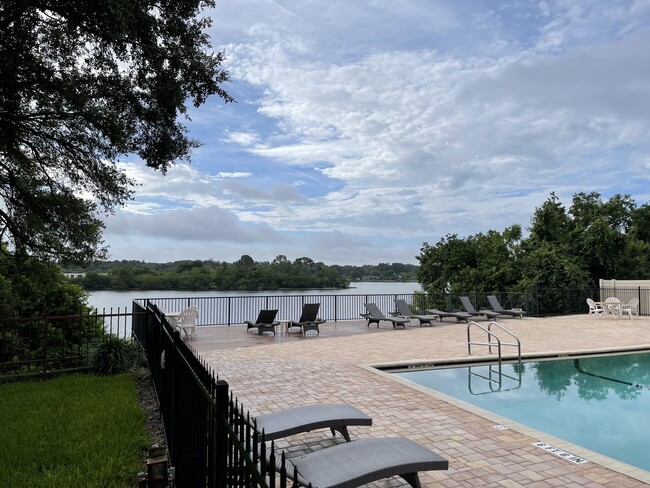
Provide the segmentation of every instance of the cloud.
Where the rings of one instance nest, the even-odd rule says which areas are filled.
[[[244,224],[231,212],[217,207],[208,208],[180,209],[152,214],[131,214],[124,212],[118,213],[107,222],[106,233],[115,236],[141,236],[150,238],[154,237],[179,241],[203,241],[226,242],[245,244],[252,241],[261,240],[268,242],[278,242],[280,238],[277,232],[263,224],[252,226]]]
[[[288,254],[285,249],[325,261],[330,258],[383,261],[398,255],[411,262],[423,241],[434,242],[447,233],[466,235],[529,222],[533,212],[554,191],[566,202],[574,192],[629,193],[644,204],[649,194],[647,170],[650,145],[650,67],[646,47],[650,42],[650,3],[642,1],[610,2],[593,0],[481,3],[407,1],[399,3],[266,1],[221,2],[214,12],[215,24],[212,34],[225,49],[238,103],[225,106],[213,101],[192,113],[191,133],[205,143],[194,155],[195,165],[177,164],[163,177],[134,164],[125,167],[140,183],[136,200],[124,210],[135,215],[127,224],[148,235],[160,235],[146,219],[158,225],[171,221],[175,232],[164,235],[190,243],[191,226],[208,225],[197,231],[196,241],[233,242],[226,252],[237,253],[236,242],[267,255]],[[303,243],[304,236],[319,236]]]
[[[248,132],[249,133],[241,132],[227,132],[227,136],[224,140],[224,142],[231,142],[243,146],[254,146],[258,145],[260,140],[259,135],[254,133]]]
[[[249,172],[219,172],[218,174],[217,172],[217,177],[222,178],[244,178],[252,176],[253,175]]]

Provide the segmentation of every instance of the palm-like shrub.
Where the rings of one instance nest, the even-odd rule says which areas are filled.
[[[146,358],[140,345],[135,341],[108,336],[99,343],[95,349],[91,357],[91,365],[94,372],[104,375],[113,375],[129,371],[146,366]]]

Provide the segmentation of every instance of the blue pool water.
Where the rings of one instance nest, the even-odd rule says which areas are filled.
[[[448,395],[546,433],[643,469],[650,471],[650,353],[630,354],[526,362],[519,364],[503,364],[500,376],[496,365],[468,366],[440,369],[417,370],[394,373],[399,377]]]

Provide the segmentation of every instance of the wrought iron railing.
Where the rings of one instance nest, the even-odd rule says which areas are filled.
[[[625,302],[634,296],[640,300],[640,315],[650,315],[650,288],[618,288],[614,289],[604,288],[553,289],[545,288],[537,288],[529,292],[480,292],[458,293],[432,293],[333,295],[285,295],[249,296],[161,298],[135,299],[142,304],[148,301],[157,305],[162,311],[177,312],[191,306],[197,307],[199,311],[198,325],[228,325],[241,324],[248,320],[254,321],[260,309],[279,309],[277,319],[289,319],[298,320],[304,303],[320,303],[319,317],[328,321],[354,320],[360,318],[360,314],[365,312],[363,304],[367,302],[374,302],[386,316],[395,310],[394,299],[404,299],[411,304],[411,308],[414,313],[424,314],[426,310],[435,308],[446,311],[454,311],[463,310],[459,296],[469,296],[476,309],[489,309],[488,295],[494,294],[504,308],[522,308],[528,316],[543,316],[587,313],[586,297],[598,300],[602,297],[617,295]]]
[[[274,442],[267,443],[264,438],[255,428],[249,415],[235,397],[228,394],[228,384],[219,378],[194,352],[180,337],[155,304],[148,302],[144,304],[134,303],[133,332],[146,350],[166,434],[170,464],[173,468],[175,485],[180,488],[189,487],[221,488],[238,487],[271,487],[286,488],[287,480],[284,456],[276,463]]]
[[[81,313],[76,315],[56,316],[47,315],[35,317],[0,319],[0,380],[9,381],[23,377],[44,376],[62,372],[89,369],[88,361],[93,345],[100,339],[109,335],[124,338],[130,337],[131,331],[126,327],[126,323],[131,321],[131,313],[125,311],[118,313]]]
[[[626,304],[632,297],[639,300],[638,312],[642,316],[650,315],[650,287],[615,287],[609,288],[538,288],[526,293],[507,292],[434,293],[331,295],[303,295],[216,297],[155,298],[147,300],[168,312],[184,310],[187,306],[197,306],[200,314],[197,325],[230,325],[243,323],[247,320],[255,320],[261,308],[275,308],[279,310],[278,319],[298,319],[304,303],[320,303],[320,317],[329,321],[337,321],[359,319],[365,302],[374,302],[386,315],[395,310],[394,299],[406,299],[415,314],[425,314],[427,309],[435,308],[447,311],[463,310],[458,296],[467,295],[477,309],[488,308],[487,295],[494,293],[504,308],[523,308],[528,316],[543,316],[587,313],[586,297],[602,302],[607,297],[616,296]],[[91,344],[103,333],[125,338],[131,337],[133,312],[127,307],[110,307],[97,312],[66,316],[48,316],[21,318],[0,318],[0,379],[4,380],[13,375],[46,375],[55,372],[86,368]],[[147,299],[139,299],[134,302],[145,308]]]

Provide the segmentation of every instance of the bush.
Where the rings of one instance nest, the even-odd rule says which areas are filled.
[[[146,358],[140,345],[135,341],[113,337],[109,337],[101,341],[92,354],[91,365],[94,372],[104,375],[113,375],[122,373],[146,366]]]

